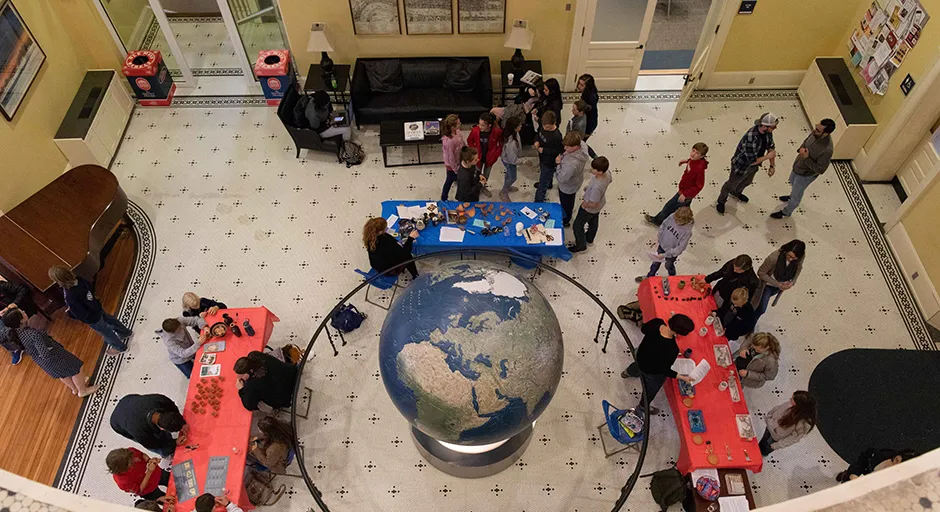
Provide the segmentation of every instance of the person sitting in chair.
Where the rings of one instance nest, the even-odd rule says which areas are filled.
[[[257,351],[252,351],[245,357],[241,357],[235,362],[234,369],[236,376],[236,387],[245,409],[252,411],[259,410],[266,412],[291,406],[294,388],[297,377],[297,367],[289,363],[285,363],[270,355]]]
[[[261,432],[260,436],[252,438],[250,442],[251,455],[255,457],[258,462],[273,473],[284,474],[292,458],[291,449],[293,437],[293,432],[289,424],[267,415],[258,422],[258,427]]]
[[[396,266],[412,259],[412,243],[418,236],[418,231],[414,230],[410,233],[404,244],[400,245],[395,238],[386,232],[388,227],[386,219],[377,217],[367,221],[363,229],[363,243],[367,249],[371,266],[377,272],[381,273]],[[414,261],[392,272],[400,273],[407,269],[413,279],[419,275]]]
[[[326,139],[341,135],[344,141],[351,139],[351,126],[335,126],[333,122],[333,109],[329,95],[323,90],[317,90],[314,94],[312,99],[308,104],[306,108],[306,116],[311,129],[315,131],[320,135],[321,139]]]

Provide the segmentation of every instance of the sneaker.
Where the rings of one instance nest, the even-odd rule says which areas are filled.
[[[570,221],[563,221],[563,227],[565,228],[569,228],[570,226]]]
[[[635,277],[635,281],[636,283],[640,283],[646,279],[649,276],[643,275]]]
[[[790,200],[790,196],[789,195],[785,195],[783,196],[779,196],[778,199],[782,202],[787,202]]]
[[[630,378],[630,376],[627,371],[628,370],[623,370],[620,375],[621,375],[622,378],[627,379],[625,378]]]
[[[661,224],[657,222],[656,221],[655,217],[648,214],[645,214],[644,217],[646,221],[647,222],[655,226],[659,226]]]
[[[722,203],[717,203],[716,208],[717,211],[719,215],[724,215],[725,213],[725,205]]]
[[[653,407],[652,404],[649,408],[649,415],[656,415],[660,413],[661,412],[659,408]],[[638,406],[636,409],[637,412],[642,415],[643,411],[642,407]]]
[[[593,246],[594,245],[594,241],[587,241],[587,245],[589,246]]]
[[[778,211],[771,214],[770,215],[771,218],[778,219],[782,219],[787,216],[781,211]]]
[[[547,188],[548,189],[550,190],[553,189],[553,183],[550,183]]]
[[[490,197],[493,195],[492,194],[488,188],[484,187],[481,191],[481,194],[486,197]]]
[[[21,350],[17,350],[11,353],[12,362],[11,360],[12,365],[18,365],[22,360],[23,351]]]
[[[739,201],[743,203],[748,203],[749,199],[745,194],[741,193],[742,194],[730,194],[734,197]]]
[[[518,187],[514,186],[510,186],[509,191],[510,193],[514,192],[518,192]]]
[[[130,331],[126,336],[122,336],[121,339],[125,341],[133,337],[133,331]]]
[[[574,244],[568,244],[567,247],[570,252],[575,253],[582,252],[586,250],[586,248],[579,248]]]

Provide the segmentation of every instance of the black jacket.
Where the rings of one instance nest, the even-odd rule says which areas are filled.
[[[193,317],[198,316],[212,307],[217,307],[220,309],[227,309],[227,306],[223,303],[203,297],[204,298],[200,298],[200,304],[198,309],[187,309],[182,312],[184,317]]]
[[[733,291],[738,288],[743,287],[747,289],[749,294],[749,300],[752,300],[759,285],[760,281],[753,269],[740,273],[735,273],[734,270],[733,260],[729,260],[718,270],[710,274],[705,277],[706,282],[710,283],[720,279],[713,287],[713,293],[717,294],[722,298],[725,303],[730,302],[730,298]]]
[[[412,259],[412,249],[413,239],[409,236],[403,246],[398,243],[394,237],[386,233],[383,233],[377,237],[375,250],[368,251],[371,267],[380,273],[399,264]],[[400,270],[404,270],[403,266]]]
[[[117,433],[143,446],[149,450],[159,453],[170,453],[176,448],[176,442],[170,433],[161,429],[150,419],[154,413],[175,412],[179,414],[179,410],[173,401],[167,397],[159,394],[133,395],[126,396],[119,401],[111,415],[110,422],[112,429]]]
[[[297,377],[297,367],[289,363],[285,363],[270,355],[262,353],[252,353],[252,357],[261,357],[266,373],[262,376],[249,378],[244,384],[243,388],[239,391],[239,395],[245,408],[253,411],[259,409],[259,403],[263,402],[270,407],[276,409],[287,407],[291,405],[295,382]]]
[[[730,319],[728,318],[730,311],[733,306],[731,300],[726,300],[718,310],[718,318],[720,319],[725,330],[725,335],[728,340],[735,340],[742,336],[749,334],[753,331],[757,320],[754,309],[749,300],[741,307],[736,309]]]
[[[462,202],[478,202],[480,199],[480,194],[483,186],[479,179],[480,174],[479,169],[475,167],[468,169],[461,164],[457,172],[457,185],[456,200]]]
[[[74,286],[65,290],[65,302],[68,308],[68,313],[70,317],[88,324],[94,323],[101,319],[102,307],[95,295],[91,284],[81,278],[78,278],[78,283]]]
[[[537,139],[542,150],[539,154],[539,158],[540,164],[552,167],[554,169],[556,166],[556,157],[564,151],[563,138],[560,130],[556,129],[552,131],[547,131],[540,128],[537,135]]]
[[[671,367],[679,355],[680,351],[675,338],[664,338],[660,332],[660,328],[666,323],[661,319],[657,318],[644,323],[641,329],[644,337],[636,351],[636,361],[641,371],[647,374],[665,375],[674,378],[678,375]]]
[[[0,281],[0,309],[4,308],[10,304],[14,303],[29,316],[34,315],[39,311],[31,297],[29,289],[22,284],[10,281]]]
[[[586,127],[586,134],[593,134],[598,124],[598,108],[599,96],[596,91],[590,92],[585,90],[581,95],[581,99],[591,106],[591,110],[586,113],[587,120]]]

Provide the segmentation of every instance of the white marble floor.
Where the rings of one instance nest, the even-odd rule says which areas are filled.
[[[327,153],[308,153],[295,160],[293,144],[270,107],[198,108],[138,108],[112,168],[132,202],[145,245],[143,260],[122,313],[140,333],[150,333],[165,317],[178,314],[181,294],[189,289],[235,306],[265,305],[281,317],[272,344],[307,343],[325,313],[360,280],[352,269],[369,267],[358,233],[365,218],[378,213],[385,199],[432,199],[438,197],[445,170],[438,166],[383,168],[376,130],[356,133],[368,153],[364,165],[347,169]],[[715,94],[690,103],[681,123],[669,125],[674,104],[657,94],[621,95],[623,103],[600,103],[600,128],[590,143],[612,162],[613,179],[597,242],[589,251],[553,265],[595,293],[611,308],[631,300],[637,290],[632,278],[647,271],[647,252],[657,232],[642,221],[643,212],[654,212],[674,193],[682,160],[694,142],[705,141],[711,147],[706,188],[693,205],[697,223],[690,247],[677,264],[680,273],[708,272],[742,252],[758,262],[779,245],[796,237],[806,241],[809,250],[800,283],[761,319],[760,328],[774,332],[784,344],[779,377],[762,388],[744,392],[756,421],[796,389],[804,389],[816,364],[831,353],[853,346],[914,349],[924,345],[923,324],[893,293],[900,275],[883,269],[894,263],[882,260],[859,190],[845,166],[835,167],[813,185],[795,216],[779,222],[767,217],[779,205],[774,196],[786,192],[785,171],[770,179],[763,174],[749,191],[751,204],[729,202],[727,215],[719,217],[712,206],[738,139],[760,113],[771,110],[782,118],[776,135],[780,166],[786,169],[809,126],[794,95],[763,93],[757,96]],[[565,332],[565,373],[556,397],[538,422],[535,439],[519,463],[496,476],[478,480],[458,480],[431,469],[412,446],[407,427],[386,395],[378,375],[376,343],[384,312],[364,304],[362,294],[351,300],[372,315],[334,359],[325,338],[318,341],[304,378],[314,392],[310,417],[298,424],[306,455],[306,466],[332,510],[584,511],[610,509],[637,460],[629,451],[605,460],[597,436],[602,398],[624,406],[637,401],[638,383],[617,375],[630,359],[616,334],[606,355],[592,342],[599,312],[580,292],[547,273],[534,282],[549,297]],[[109,430],[107,419],[118,398],[129,393],[160,392],[182,402],[186,385],[156,337],[139,334],[124,357],[107,361],[98,378],[107,384],[91,399],[58,486],[112,502],[131,503],[132,499],[117,489],[103,467],[106,452],[127,442]],[[816,431],[801,443],[773,454],[751,480],[759,505],[775,503],[830,486],[843,464]],[[664,468],[677,455],[677,433],[668,412],[654,418],[645,471]],[[313,502],[300,480],[288,478],[289,494],[272,508],[306,512]],[[641,480],[623,510],[652,511],[647,479]],[[536,172],[520,170],[520,198],[531,198]]]
[[[866,183],[862,186],[880,222],[885,223],[890,221],[901,205],[900,199],[893,185],[880,183]]]

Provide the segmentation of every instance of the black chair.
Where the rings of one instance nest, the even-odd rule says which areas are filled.
[[[343,162],[340,153],[342,147],[343,139],[341,135],[323,139],[315,130],[307,128],[297,128],[294,119],[294,107],[301,98],[296,81],[292,80],[277,110],[277,114],[293,140],[297,148],[296,158],[299,158],[301,149],[324,151],[335,153],[338,161]]]

